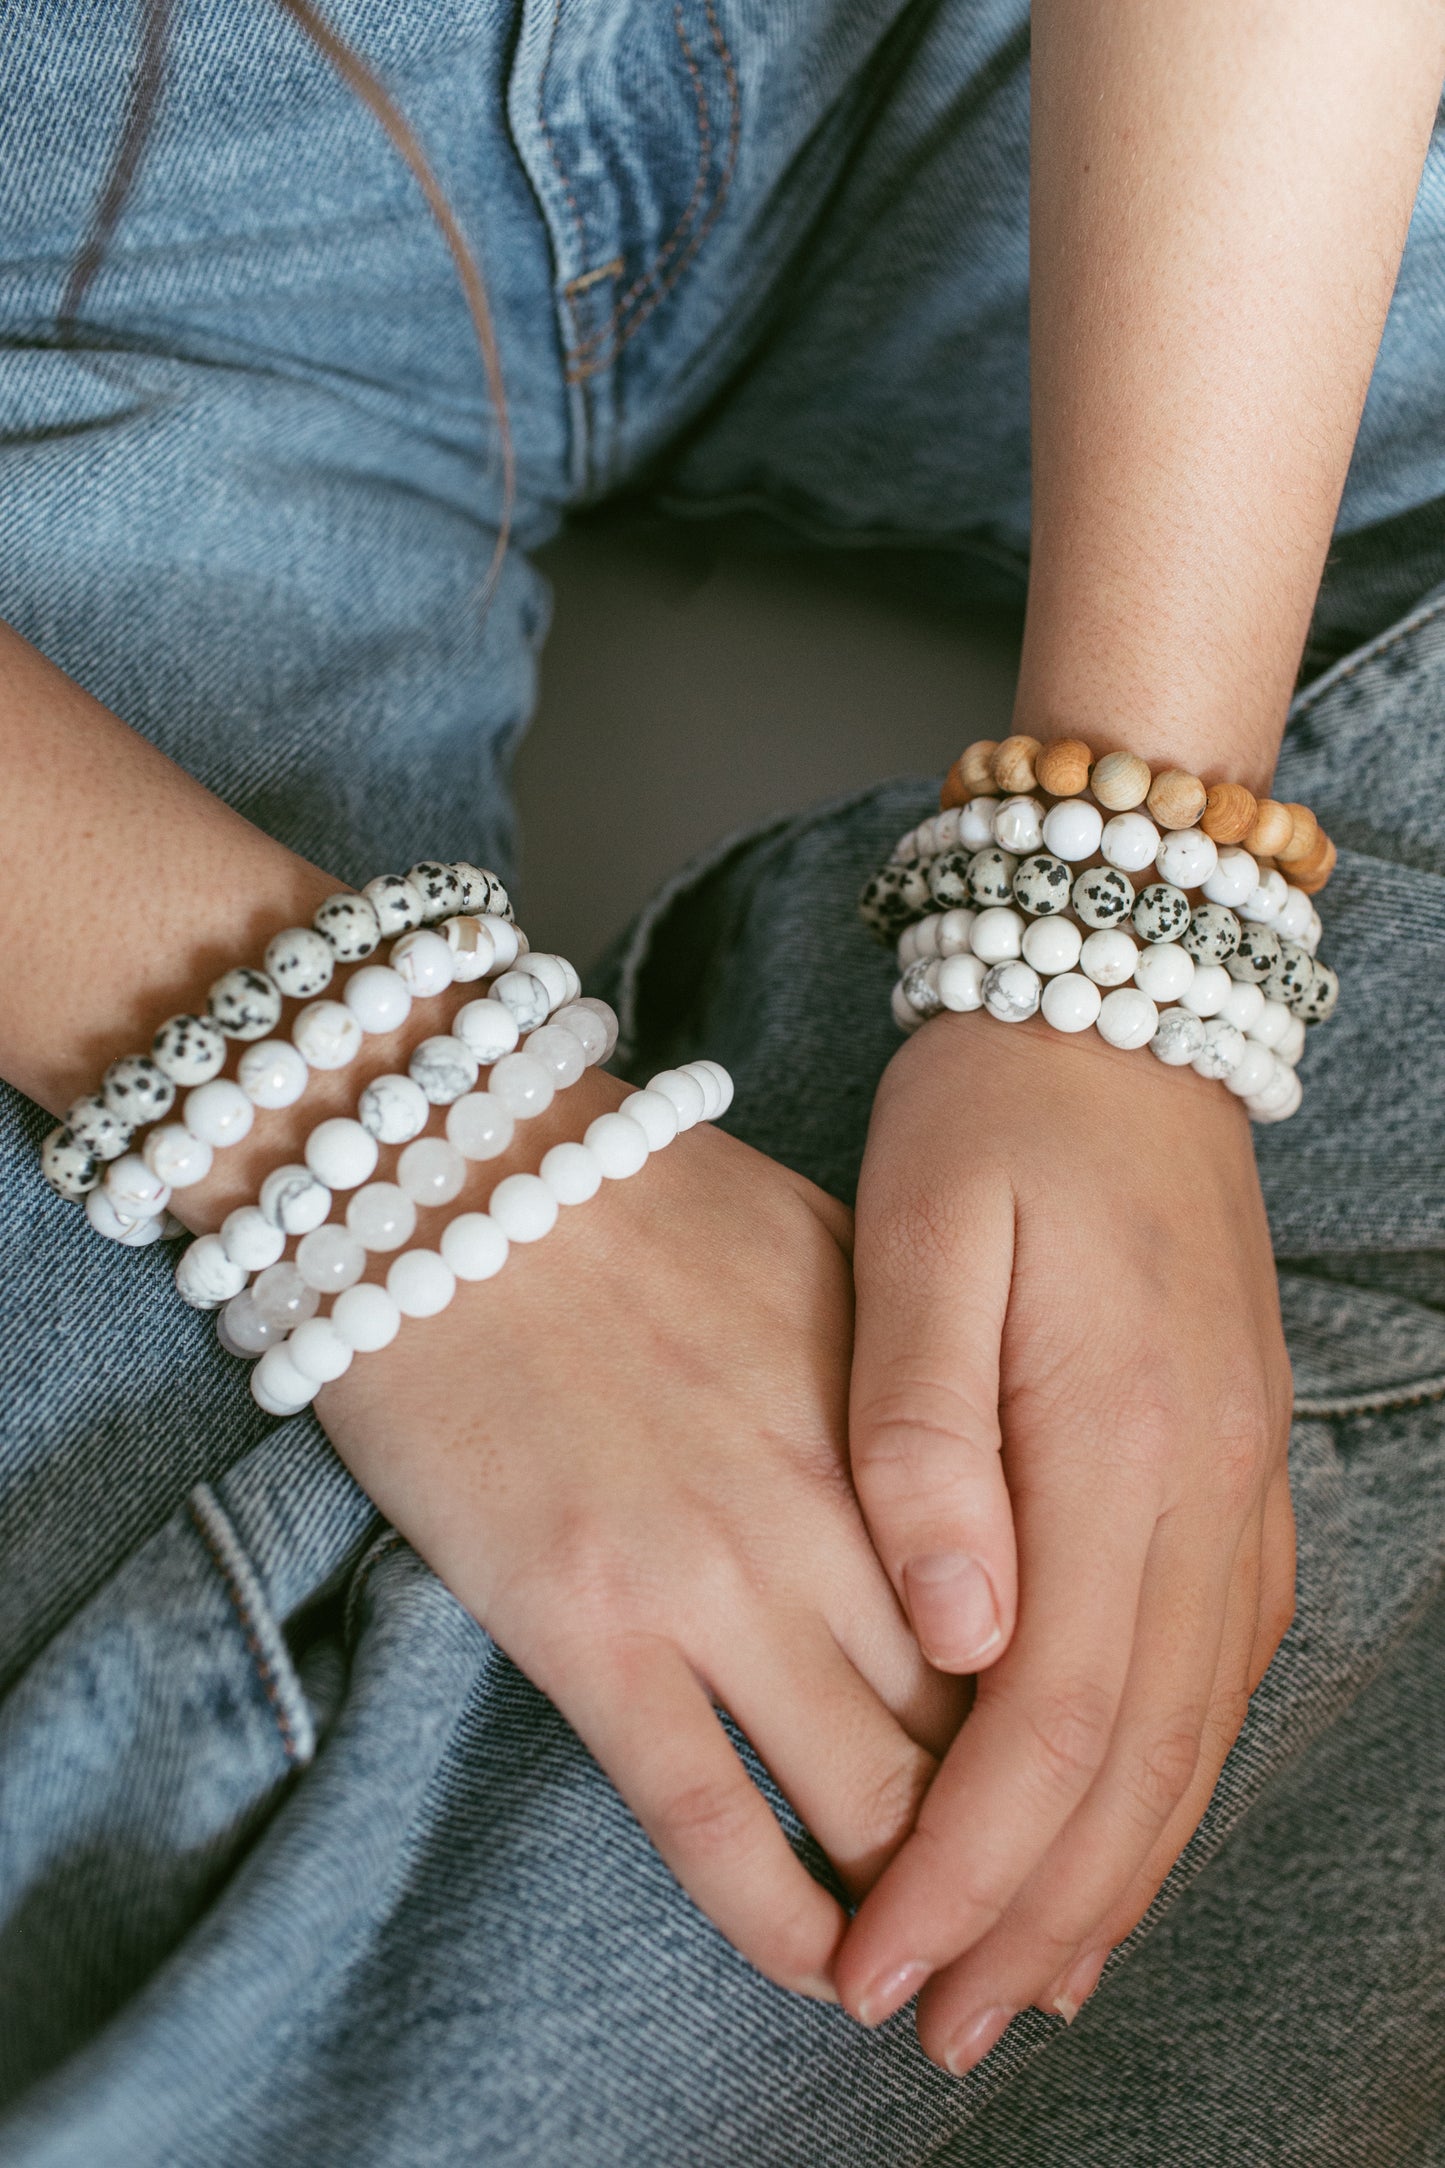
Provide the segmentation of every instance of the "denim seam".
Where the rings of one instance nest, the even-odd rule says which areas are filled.
[[[344,1645],[348,1650],[354,1647],[357,1633],[357,1614],[362,1594],[373,1570],[380,1561],[402,1545],[405,1539],[395,1527],[387,1527],[376,1536],[363,1554],[354,1571],[344,1605],[342,1636]]]
[[[202,1483],[193,1489],[188,1500],[189,1514],[221,1579],[240,1624],[245,1645],[276,1724],[285,1760],[291,1770],[305,1767],[314,1757],[316,1742],[311,1713],[293,1673],[278,1626],[269,1613],[258,1579],[212,1486]]]
[[[1326,1419],[1362,1414],[1404,1410],[1445,1400],[1445,1375],[1438,1374],[1410,1383],[1404,1382],[1358,1394],[1330,1396],[1300,1396],[1295,1399],[1293,1409],[1295,1418]]]
[[[1445,612],[1445,594],[1425,603],[1325,672],[1294,699],[1290,711],[1291,719],[1303,713],[1331,691],[1335,686],[1355,676],[1360,670]]]

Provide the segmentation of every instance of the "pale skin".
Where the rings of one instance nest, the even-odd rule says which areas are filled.
[[[891,1063],[874,1109],[849,1275],[849,1216],[805,1181],[706,1130],[579,1212],[543,1244],[323,1392],[317,1409],[343,1457],[416,1547],[572,1721],[699,1905],[772,1978],[877,2023],[921,1987],[919,2038],[946,2068],[968,2069],[1028,2001],[1073,2013],[1187,1841],[1292,1609],[1293,1553],[1285,1458],[1290,1382],[1247,1120],[1227,1093],[1140,1057],[978,1018],[941,1018]],[[1435,0],[1040,0],[1034,11],[1033,306],[1035,540],[1016,727],[1261,785],[1269,779],[1445,68],[1445,28]],[[0,1073],[57,1113],[121,1050],[338,885],[217,803],[9,633],[0,638],[6,954],[16,959],[0,1024]],[[173,840],[146,865],[144,947],[125,923],[22,919],[27,878],[80,830],[96,880],[123,892],[137,834]],[[211,1227],[324,1112],[350,1110],[359,1067],[258,1127],[184,1203],[193,1225]],[[852,1922],[794,1859],[710,1710],[733,1712],[862,1903]],[[621,1087],[590,1075],[487,1180],[580,1128]],[[404,1047],[368,1041],[367,1068],[396,1067]]]

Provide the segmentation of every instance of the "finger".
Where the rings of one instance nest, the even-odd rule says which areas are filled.
[[[1017,1499],[1024,1600],[1016,1637],[999,1665],[980,1679],[975,1707],[924,1802],[916,1829],[861,1907],[840,1953],[837,1977],[844,2003],[864,2023],[878,2023],[917,1991],[924,1977],[956,1959],[994,1924],[1039,1862],[1093,1781],[1108,1749],[1133,1649],[1138,1598],[1154,1525],[1153,1507],[1126,1516],[1085,1466],[1082,1482]]]
[[[675,1647],[656,1638],[607,1644],[583,1691],[551,1693],[688,1894],[739,1951],[776,1983],[819,1999],[837,2000],[829,1972],[844,1922],[842,1910],[799,1861],[774,1815],[734,1751],[703,1687]]]
[[[1259,1613],[1248,1681],[1252,1693],[1261,1681],[1295,1616],[1297,1560],[1295,1523],[1287,1471],[1285,1466],[1274,1480],[1266,1496],[1263,1518]]]
[[[906,1187],[900,1196],[895,1179],[885,1198],[860,1204],[855,1251],[856,1323],[848,1425],[854,1482],[874,1543],[929,1661],[945,1671],[972,1671],[998,1659],[1012,1634],[1016,1605],[1016,1568],[1011,1507],[1000,1461],[998,1358],[1013,1247],[1012,1201],[1008,1191],[985,1186],[934,1194]]]
[[[850,1501],[846,1544],[829,1563],[822,1611],[837,1645],[915,1742],[938,1762],[954,1740],[974,1697],[973,1678],[940,1672],[927,1661],[895,1595],[880,1579],[879,1561]]]

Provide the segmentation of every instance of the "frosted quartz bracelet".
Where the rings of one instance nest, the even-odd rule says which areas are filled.
[[[544,1239],[564,1209],[589,1201],[607,1180],[627,1179],[683,1130],[723,1114],[732,1101],[732,1079],[718,1063],[703,1060],[658,1073],[643,1090],[632,1093],[618,1110],[596,1117],[580,1141],[557,1144],[544,1155],[539,1173],[506,1175],[494,1188],[485,1211],[463,1212],[446,1225],[437,1249],[403,1249],[390,1266],[385,1287],[359,1282],[339,1292],[328,1316],[301,1317],[283,1340],[265,1349],[251,1374],[251,1394],[265,1411],[281,1417],[299,1413],[325,1384],[343,1375],[358,1352],[374,1352],[392,1343],[404,1319],[438,1315],[453,1300],[459,1282],[489,1280],[503,1268],[512,1247]]]

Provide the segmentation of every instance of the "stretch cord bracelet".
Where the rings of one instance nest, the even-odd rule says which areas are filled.
[[[357,1353],[379,1351],[395,1339],[403,1319],[436,1316],[451,1303],[460,1281],[483,1281],[501,1271],[512,1245],[536,1242],[552,1230],[562,1209],[589,1201],[606,1180],[627,1179],[686,1128],[718,1118],[732,1102],[732,1081],[716,1062],[699,1061],[659,1073],[647,1086],[589,1124],[582,1141],[557,1144],[544,1155],[539,1173],[507,1175],[494,1187],[486,1210],[462,1213],[449,1222],[436,1249],[405,1249],[392,1261],[385,1286],[358,1282],[339,1293],[328,1316],[311,1315],[298,1321],[283,1340],[263,1351],[251,1374],[251,1394],[265,1411],[281,1417],[301,1412],[325,1384],[343,1375]]]

